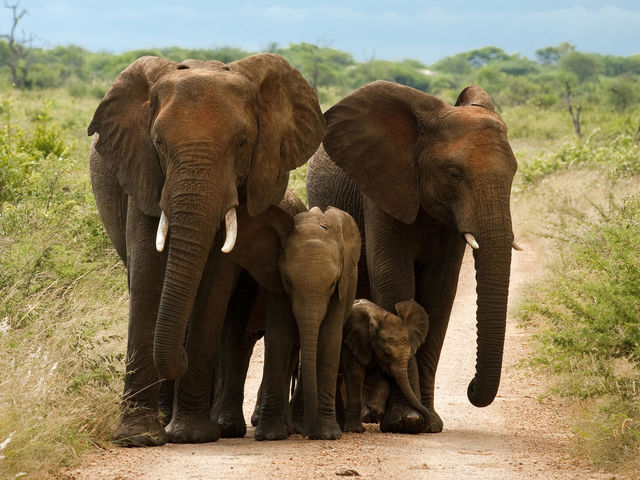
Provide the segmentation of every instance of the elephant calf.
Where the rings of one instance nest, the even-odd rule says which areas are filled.
[[[419,400],[419,381],[415,353],[424,342],[428,331],[429,319],[423,307],[411,299],[395,304],[396,316],[368,300],[360,299],[355,302],[344,326],[341,356],[341,367],[346,388],[346,403],[345,418],[343,430],[350,432],[363,432],[364,428],[361,421],[362,409],[362,393],[365,374],[377,369],[392,377],[410,405],[421,413],[425,418],[429,417],[428,411]]]
[[[335,391],[338,372],[343,327],[354,301],[357,279],[357,266],[360,254],[361,238],[355,220],[342,210],[330,207],[324,212],[317,207],[294,216],[273,204],[264,213],[252,218],[250,224],[240,229],[249,215],[244,209],[239,209],[237,243],[230,255],[232,260],[246,270],[267,293],[265,329],[265,362],[260,412],[255,438],[259,440],[285,439],[292,431],[287,403],[291,366],[291,353],[298,328],[300,351],[300,374],[304,403],[304,424],[301,432],[313,439],[338,439],[342,432],[336,421],[335,408]]]

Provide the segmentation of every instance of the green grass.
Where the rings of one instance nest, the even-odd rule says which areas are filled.
[[[556,238],[563,246],[545,280],[532,287],[518,314],[526,328],[539,332],[535,337],[536,352],[531,361],[552,374],[553,386],[548,395],[565,397],[574,403],[570,421],[577,435],[577,445],[581,453],[600,466],[612,471],[631,472],[640,468],[640,195],[633,195],[618,203],[611,201],[607,207],[596,207],[596,218],[585,218],[576,211],[577,222],[568,229],[566,224],[555,231]]]
[[[0,172],[3,183],[0,216],[0,443],[0,478],[43,478],[53,475],[61,466],[72,464],[97,443],[106,442],[117,418],[122,383],[126,317],[126,275],[107,239],[98,216],[88,180],[85,141],[72,132],[77,126],[77,105],[72,102],[65,103],[66,108],[55,108],[56,100],[12,93],[2,98],[0,145]]]

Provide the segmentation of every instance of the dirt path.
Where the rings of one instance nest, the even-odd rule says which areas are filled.
[[[340,441],[307,441],[296,435],[282,442],[255,442],[252,427],[244,439],[223,439],[216,443],[199,445],[168,445],[158,448],[136,449],[114,449],[94,455],[80,468],[70,472],[71,478],[124,480],[137,479],[326,479],[355,476],[366,479],[587,479],[610,478],[595,474],[569,460],[567,448],[570,432],[552,406],[538,401],[537,396],[544,391],[543,381],[516,367],[525,354],[526,334],[517,328],[512,318],[508,320],[502,383],[498,396],[491,406],[481,409],[473,407],[466,398],[466,388],[475,368],[475,284],[472,260],[467,254],[463,267],[459,289],[441,359],[437,378],[436,407],[444,421],[444,432],[436,435],[382,434],[374,424],[368,426],[365,434],[345,434]],[[525,252],[514,252],[510,302],[516,301],[524,283],[533,279],[539,272],[541,258],[524,242]],[[249,419],[262,369],[262,349],[257,347],[247,383],[245,414]]]

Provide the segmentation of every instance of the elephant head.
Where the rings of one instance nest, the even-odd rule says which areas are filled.
[[[360,299],[355,302],[344,327],[343,336],[344,347],[348,348],[361,365],[367,365],[372,362],[380,366],[385,373],[392,376],[410,405],[427,418],[429,414],[412,389],[410,375],[417,375],[417,370],[410,373],[411,364],[415,365],[415,353],[425,340],[428,330],[428,316],[423,307],[413,300],[408,300],[395,305],[397,315],[392,314],[369,300]]]
[[[190,60],[180,63],[149,56],[140,58],[119,74],[97,109],[88,130],[89,135],[98,134],[93,146],[112,170],[123,189],[141,211],[150,216],[160,217],[157,249],[163,250],[167,228],[169,232],[168,259],[154,337],[154,361],[161,378],[178,379],[187,369],[186,353],[183,346],[187,325],[207,258],[215,242],[222,243],[216,236],[225,213],[232,224],[236,206],[244,204],[251,215],[265,211],[270,204],[280,202],[286,188],[289,171],[304,163],[317,147],[324,132],[324,123],[315,94],[303,77],[281,57],[271,54],[259,54],[226,64],[216,61]],[[224,252],[233,248],[233,239],[227,239]],[[227,232],[233,232],[236,228],[230,224]]]
[[[378,81],[358,89],[326,112],[327,130],[323,143],[330,157],[380,209],[398,221],[408,224],[415,222],[419,212],[428,222],[443,225],[458,233],[474,250],[478,293],[477,308],[478,339],[476,373],[468,388],[468,398],[475,406],[486,406],[493,401],[499,386],[505,327],[511,253],[513,238],[510,209],[510,191],[517,164],[507,138],[505,124],[496,112],[488,94],[478,86],[467,87],[462,91],[453,107],[434,97],[412,88],[384,81]]]
[[[239,211],[239,233],[236,247],[231,254],[233,260],[251,273],[258,283],[270,292],[285,294],[290,298],[292,312],[298,326],[301,351],[301,371],[303,383],[305,420],[307,427],[318,412],[319,391],[323,389],[335,389],[335,379],[332,385],[317,385],[317,369],[326,367],[325,362],[335,361],[335,376],[337,371],[340,348],[341,328],[352,305],[357,279],[357,266],[360,254],[361,241],[358,228],[352,217],[339,209],[329,207],[324,213],[317,207],[294,216],[272,205],[265,213],[253,219],[251,227],[242,228],[247,212]],[[337,325],[337,330],[330,335],[336,345],[318,345],[319,333],[323,324]]]

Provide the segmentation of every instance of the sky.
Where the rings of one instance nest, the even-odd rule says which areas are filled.
[[[371,59],[400,60],[406,58],[417,59],[428,65],[447,56],[486,46],[498,46],[510,54],[520,54],[533,59],[535,50],[567,41],[575,45],[578,51],[626,56],[640,52],[640,0],[619,0],[605,1],[537,0],[533,1],[499,0],[464,1],[460,0],[383,0],[317,0],[310,2],[287,0],[220,1],[112,0],[107,2],[59,0],[20,0],[20,8],[27,9],[27,15],[20,21],[17,34],[36,35],[33,45],[45,48],[73,44],[95,51],[121,52],[134,49],[173,46],[192,48],[236,47],[253,52],[264,50],[274,42],[283,48],[292,43],[307,42],[350,52],[358,62]],[[7,33],[11,25],[11,11],[0,6],[0,33]]]

